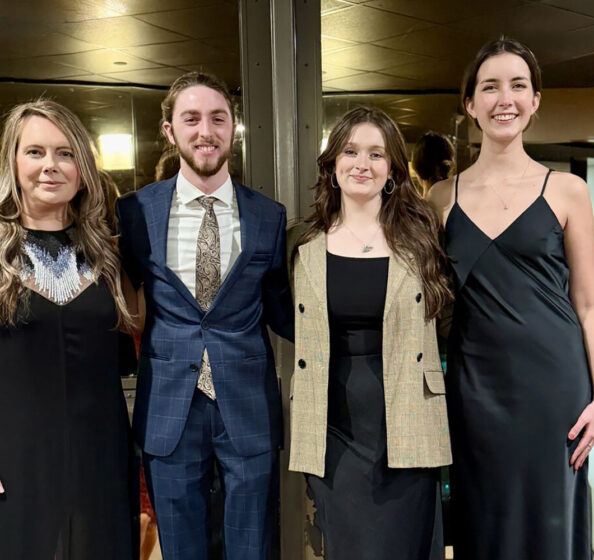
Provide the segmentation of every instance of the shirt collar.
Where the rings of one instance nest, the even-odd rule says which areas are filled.
[[[180,170],[177,177],[176,184],[177,195],[180,202],[185,205],[194,200],[206,195],[186,179]],[[225,182],[213,192],[209,196],[215,197],[225,205],[228,206],[232,206],[233,198],[233,185],[230,175],[227,175]]]

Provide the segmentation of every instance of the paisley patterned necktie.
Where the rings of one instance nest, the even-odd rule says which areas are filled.
[[[218,199],[214,197],[201,197],[197,201],[206,210],[199,230],[196,253],[196,299],[201,308],[206,312],[209,308],[219,289],[221,281],[220,250],[220,239],[218,223],[213,207],[214,202]],[[203,353],[197,385],[198,389],[214,401],[216,397],[212,377],[212,371],[208,354],[206,347]]]

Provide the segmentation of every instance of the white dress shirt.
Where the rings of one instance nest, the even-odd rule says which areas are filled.
[[[199,230],[206,210],[198,203],[197,199],[206,195],[186,179],[180,171],[177,177],[176,186],[172,199],[168,225],[166,262],[168,266],[184,283],[191,293],[195,295],[196,283],[196,249]],[[221,283],[235,262],[241,250],[241,241],[239,212],[230,175],[226,181],[209,196],[217,198],[213,206],[219,227],[221,262]]]

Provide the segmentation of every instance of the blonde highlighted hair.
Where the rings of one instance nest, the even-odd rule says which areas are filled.
[[[77,249],[81,251],[87,263],[92,267],[95,277],[103,277],[114,299],[118,312],[118,327],[131,328],[133,323],[125,303],[120,280],[120,266],[116,240],[110,230],[106,220],[106,201],[95,161],[91,139],[79,119],[67,108],[51,100],[42,99],[15,106],[6,116],[0,142],[0,325],[15,325],[23,308],[27,303],[26,292],[20,278],[20,271],[22,264],[22,246],[25,236],[25,230],[21,222],[23,209],[17,177],[16,155],[23,126],[27,119],[33,116],[45,118],[57,127],[68,139],[80,176],[80,190],[70,202],[68,209],[68,221],[75,225]]]

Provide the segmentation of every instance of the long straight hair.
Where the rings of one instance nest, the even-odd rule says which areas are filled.
[[[383,190],[379,221],[389,248],[410,266],[411,270],[420,277],[425,295],[425,313],[427,320],[436,317],[442,308],[453,297],[445,272],[447,259],[438,239],[440,223],[430,206],[421,198],[413,184],[409,172],[404,140],[394,121],[384,112],[376,108],[358,107],[346,113],[331,131],[326,148],[318,158],[318,179],[313,188],[314,196],[313,213],[306,221],[307,227],[298,240],[291,259],[296,257],[298,247],[310,241],[321,233],[326,233],[341,220],[341,191],[332,187],[332,175],[335,170],[335,162],[350,138],[354,127],[367,122],[377,127],[383,134],[395,188],[390,194]]]
[[[25,229],[21,222],[23,207],[17,177],[16,155],[23,126],[26,120],[33,116],[44,118],[54,124],[68,139],[80,176],[80,189],[70,202],[68,208],[68,217],[75,227],[75,240],[77,247],[83,254],[86,261],[92,268],[95,277],[103,277],[115,301],[118,315],[118,326],[131,329],[132,321],[124,299],[120,281],[120,267],[116,240],[110,230],[106,220],[106,202],[94,156],[90,137],[80,121],[70,110],[51,100],[41,99],[15,106],[8,114],[4,124],[0,145],[0,325],[14,325],[27,304],[26,292],[20,278],[22,264],[22,247],[25,237]]]

